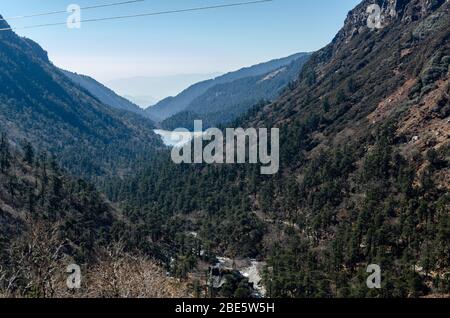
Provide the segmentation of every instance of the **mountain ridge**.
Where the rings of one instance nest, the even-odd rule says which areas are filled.
[[[234,72],[230,72],[214,79],[203,81],[195,84],[186,89],[175,97],[169,97],[146,109],[146,111],[159,121],[166,119],[186,109],[193,100],[205,93],[209,89],[216,85],[227,83],[240,79],[265,74],[269,72],[291,63],[293,61],[309,53],[297,53],[284,58],[272,60],[268,62],[262,63],[252,66],[243,68]]]
[[[104,104],[112,107],[118,109],[132,112],[140,115],[145,116],[144,110],[135,104],[125,98],[120,96],[111,89],[105,85],[97,81],[93,78],[86,75],[76,73],[61,69],[62,72],[72,80],[75,84],[79,85],[87,90]]]
[[[215,85],[210,88],[203,94],[193,100],[184,111],[166,119],[161,124],[163,128],[171,130],[182,127],[193,131],[193,124],[194,120],[202,120],[204,128],[220,126],[230,123],[256,105],[263,103],[268,103],[278,98],[289,85],[293,85],[304,64],[308,61],[310,54],[304,54],[295,59],[291,63],[275,69],[260,75],[241,78],[230,82]]]

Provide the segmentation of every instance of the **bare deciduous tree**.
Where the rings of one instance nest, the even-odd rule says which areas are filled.
[[[97,264],[89,271],[86,282],[87,286],[86,297],[130,298],[190,297],[187,289],[187,285],[167,276],[163,269],[153,261],[145,257],[138,255],[136,256],[125,252],[122,244],[118,243],[106,250],[100,258]]]
[[[30,297],[40,297],[44,298],[56,296],[56,291],[59,287],[63,272],[61,266],[62,260],[64,257],[62,250],[66,242],[58,237],[58,224],[53,224],[43,221],[36,221],[26,220],[26,230],[22,236],[11,243],[7,251],[8,259],[8,266],[3,266],[0,269],[0,285],[2,292],[5,296]]]
[[[138,253],[132,254],[125,251],[123,244],[119,243],[112,244],[109,248],[99,248],[97,255],[97,260],[91,264],[82,267],[81,280],[81,288],[77,290],[70,290],[66,284],[68,276],[66,269],[68,265],[72,263],[71,258],[63,254],[63,247],[67,242],[59,238],[59,225],[41,221],[27,221],[27,229],[23,236],[15,241],[10,243],[7,251],[8,257],[8,266],[0,267],[0,297],[27,297],[50,298],[68,297],[91,298],[163,298],[190,297],[188,284],[167,276],[163,268],[154,261]]]

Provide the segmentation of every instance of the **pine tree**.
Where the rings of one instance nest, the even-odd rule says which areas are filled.
[[[23,148],[24,154],[24,159],[28,164],[32,165],[34,160],[34,151],[32,146],[27,140],[24,144]]]
[[[9,169],[11,165],[11,155],[9,147],[9,143],[7,137],[5,133],[2,133],[0,137],[0,169],[3,174],[7,169]]]

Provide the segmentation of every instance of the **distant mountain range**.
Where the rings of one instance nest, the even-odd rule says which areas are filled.
[[[229,82],[215,85],[210,88],[203,94],[194,99],[185,110],[163,121],[162,126],[166,129],[186,128],[192,130],[194,120],[202,120],[204,128],[215,126],[231,122],[249,110],[253,106],[263,103],[267,103],[274,100],[281,95],[286,88],[296,80],[304,64],[308,61],[310,54],[301,54],[295,55],[296,59],[289,64],[274,69],[267,73],[261,75],[245,77]],[[266,66],[278,66],[281,64],[269,62]]]
[[[261,103],[271,101],[278,97],[291,82],[297,79],[302,67],[310,57],[310,53],[298,53],[285,58],[274,60],[229,73],[211,80],[203,81],[191,86],[175,97],[170,97],[163,100],[156,105],[145,110],[124,97],[120,96],[115,92],[101,83],[88,76],[64,70],[59,70],[80,88],[85,90],[102,103],[115,109],[131,112],[148,118],[156,122],[161,122],[161,126],[166,129],[174,129],[182,127],[192,130],[194,120],[202,119],[205,127],[223,124],[231,121],[248,111],[251,107]],[[142,83],[143,78],[137,77],[129,81]],[[192,79],[196,76],[192,75]]]
[[[255,77],[264,75],[289,65],[296,60],[302,59],[309,55],[308,53],[299,53],[290,56],[249,67],[241,69],[237,71],[228,73],[222,76],[213,79],[200,82],[191,86],[175,97],[169,97],[161,101],[154,106],[147,108],[145,111],[158,121],[163,121],[168,118],[181,112],[187,110],[196,99],[199,98],[210,89],[217,85],[221,85],[233,82],[242,79]]]
[[[152,96],[146,95],[130,95],[127,94],[123,95],[123,97],[128,100],[142,108],[147,107],[148,107],[148,105],[157,103],[158,101],[157,99]]]
[[[191,86],[175,97],[166,98],[153,107],[143,109],[126,98],[119,95],[108,87],[88,76],[64,70],[59,70],[80,88],[85,90],[102,103],[115,109],[131,112],[161,123],[162,127],[166,129],[187,128],[192,130],[194,120],[202,119],[205,127],[223,124],[232,121],[247,111],[253,106],[261,103],[270,101],[278,97],[289,84],[297,78],[301,69],[310,57],[310,53],[299,53],[285,58],[274,60],[229,73],[214,79],[200,82]],[[143,81],[149,84],[149,79],[137,77],[128,80],[137,85],[142,85]],[[120,86],[124,84],[120,81],[110,85]],[[191,79],[199,78],[201,75],[191,75]]]
[[[174,96],[193,84],[222,75],[221,73],[200,73],[196,74],[181,74],[153,76],[137,76],[110,80],[104,83],[106,86],[112,89],[118,94],[132,101],[141,107],[146,108],[157,103],[168,96]]]

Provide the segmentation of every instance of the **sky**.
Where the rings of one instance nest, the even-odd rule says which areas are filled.
[[[49,56],[56,66],[91,76],[98,80],[106,83],[128,78],[143,77],[157,78],[162,77],[224,73],[244,67],[299,52],[309,52],[317,50],[329,43],[343,24],[347,13],[361,0],[275,0],[270,2],[238,7],[223,8],[197,12],[186,12],[167,15],[141,17],[129,19],[81,24],[81,29],[69,29],[65,26],[58,26],[21,30],[15,31],[21,35],[33,39],[49,52]],[[138,3],[92,10],[82,10],[82,19],[86,19],[162,11],[234,3],[248,0],[148,0]],[[16,0],[2,2],[0,13],[5,18],[58,10],[65,10],[69,4],[76,3],[82,7],[124,1],[120,0]],[[69,13],[23,19],[9,20],[10,26],[17,27],[66,21]]]

